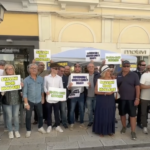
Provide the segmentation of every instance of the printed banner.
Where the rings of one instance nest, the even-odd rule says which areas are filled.
[[[121,54],[117,54],[107,53],[105,55],[105,63],[108,64],[121,64],[122,63],[121,60]]]
[[[96,61],[100,61],[100,50],[91,50],[93,51],[87,50],[86,53],[86,61],[92,61],[90,60]]]
[[[48,102],[53,101],[66,101],[66,89],[60,88],[49,87],[49,92],[50,94],[48,96]]]
[[[21,80],[20,75],[14,75],[10,76],[0,76],[0,92],[11,91],[17,90],[21,89]]]
[[[115,80],[104,80],[98,79],[98,92],[117,92],[118,91],[117,86],[116,78]]]
[[[70,94],[68,98],[80,97],[80,89],[77,89],[73,90]]]
[[[50,50],[38,49],[34,49],[34,59],[38,62],[43,61],[47,62],[50,61],[51,57],[51,51]]]
[[[71,86],[76,87],[74,86],[83,87],[88,87],[89,85],[89,74],[77,74],[73,73],[75,74],[71,74],[71,83],[73,83],[73,85]]]

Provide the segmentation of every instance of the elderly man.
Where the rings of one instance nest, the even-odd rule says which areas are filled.
[[[24,101],[24,105],[26,109],[26,128],[27,130],[26,137],[30,137],[31,133],[31,121],[32,111],[34,106],[38,116],[38,131],[41,133],[46,133],[46,132],[43,127],[43,116],[42,105],[44,102],[44,79],[36,74],[38,74],[38,66],[35,64],[30,64],[28,69],[30,74],[27,78],[25,78],[24,82],[23,95]]]
[[[39,62],[38,65],[38,75],[44,78],[46,76],[51,73],[50,72],[49,70],[45,70],[45,64],[43,62]],[[46,107],[45,102],[42,104],[43,110],[43,118],[45,121],[46,124],[47,116]],[[38,122],[38,117],[36,112],[34,108],[34,114],[35,112],[34,116],[34,120],[36,120],[32,123],[34,124],[37,124]],[[46,95],[44,93],[44,101],[46,99]]]
[[[89,63],[87,67],[89,73],[89,77],[90,87],[88,88],[87,95],[86,103],[88,111],[89,123],[88,125],[89,127],[92,126],[93,122],[93,111],[95,108],[95,101],[96,103],[95,97],[95,93],[94,91],[97,79],[101,76],[100,75],[98,72],[95,72],[94,65],[93,63]]]

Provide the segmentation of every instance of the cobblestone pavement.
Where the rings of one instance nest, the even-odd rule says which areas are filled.
[[[18,139],[14,138],[13,140],[8,139],[8,132],[4,132],[4,128],[3,125],[0,125],[0,134],[1,138],[0,143],[0,150],[76,150],[80,149],[85,150],[134,150],[150,150],[150,136],[142,133],[142,130],[137,127],[136,131],[137,135],[137,139],[135,141],[130,139],[130,127],[127,131],[126,134],[120,134],[121,124],[120,120],[116,126],[116,133],[115,135],[111,137],[109,136],[101,137],[92,133],[92,128],[84,129],[80,129],[78,123],[76,123],[75,128],[72,132],[68,129],[64,129],[64,133],[59,133],[54,130],[49,134],[41,134],[37,132],[37,127],[36,125],[32,125],[32,133],[30,138],[25,138],[25,132],[26,134],[25,125],[24,127],[20,129],[21,136],[22,137]],[[44,125],[45,130],[46,129],[46,125]],[[0,121],[2,121],[1,117]],[[119,120],[119,115],[118,118]],[[149,130],[150,132],[150,127]]]

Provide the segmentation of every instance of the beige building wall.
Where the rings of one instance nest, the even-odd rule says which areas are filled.
[[[121,52],[121,49],[150,49],[150,0],[99,0],[101,1],[96,0],[92,1],[88,0],[81,0],[81,2],[77,2],[72,0],[68,0],[62,3],[61,0],[54,4],[54,0],[51,0],[51,4],[43,5],[39,3],[38,5],[39,21],[40,49],[51,49],[52,53],[53,54],[72,48],[91,47],[113,51],[117,52]]]

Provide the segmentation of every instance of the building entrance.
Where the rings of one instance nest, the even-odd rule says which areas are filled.
[[[21,75],[21,79],[22,77],[23,79],[28,76],[27,67],[29,63],[29,48],[25,48],[24,46],[24,48],[14,47],[10,47],[4,46],[6,47],[0,47],[0,60],[4,60],[8,63],[14,65],[15,69],[17,75]]]

